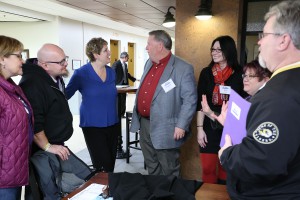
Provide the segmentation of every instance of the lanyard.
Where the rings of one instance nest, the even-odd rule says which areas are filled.
[[[290,65],[288,65],[277,70],[272,74],[271,78],[272,78],[276,75],[282,72],[293,69],[298,68],[300,67],[300,62],[295,62],[297,63],[294,63]]]

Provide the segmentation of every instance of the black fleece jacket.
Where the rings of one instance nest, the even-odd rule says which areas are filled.
[[[59,90],[57,85],[50,76],[46,72],[43,68],[37,65],[29,63],[23,64],[23,75],[21,80],[19,84],[23,90],[31,105],[33,109],[34,115],[34,134],[44,130],[46,136],[51,144],[62,144],[66,141],[72,136],[73,130],[72,123],[73,119],[69,107],[67,99],[65,97],[64,93]]]

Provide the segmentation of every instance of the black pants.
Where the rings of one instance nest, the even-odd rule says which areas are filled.
[[[90,156],[94,167],[98,170],[109,172],[113,172],[115,164],[116,157],[117,145],[118,132],[117,125],[113,125],[113,126],[98,128],[100,127],[82,127],[82,128],[87,146]]]
[[[126,109],[126,95],[128,94],[124,93],[119,93],[118,96],[118,112],[119,118],[120,118],[125,115]]]

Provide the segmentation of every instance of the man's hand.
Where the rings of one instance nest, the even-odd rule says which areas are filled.
[[[231,138],[227,133],[225,136],[225,142],[222,148],[219,150],[218,155],[219,159],[220,159],[222,154],[224,150],[233,145],[232,144]]]
[[[185,135],[185,130],[181,129],[182,128],[175,127],[174,135],[174,139],[177,140],[182,139]]]
[[[67,160],[70,153],[67,147],[60,145],[49,144],[49,142],[44,131],[40,131],[34,135],[34,141],[41,149],[46,150],[46,151],[51,153],[56,154],[63,160]],[[48,143],[50,146],[51,147],[46,147],[48,146]]]
[[[66,147],[62,145],[53,145],[55,144],[51,145],[49,149],[47,151],[54,154],[58,155],[62,160],[68,160],[68,155],[69,157],[70,153],[67,147]]]

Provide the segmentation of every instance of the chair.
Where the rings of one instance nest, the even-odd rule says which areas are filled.
[[[142,149],[138,146],[139,140],[139,131],[135,133],[135,140],[131,141],[130,138],[130,133],[129,129],[132,118],[132,113],[133,112],[130,111],[126,112],[126,162],[129,163],[130,153],[130,148],[140,150]],[[146,164],[144,161],[144,169],[146,169]]]
[[[126,114],[126,162],[129,163],[130,153],[130,148],[140,150],[142,149],[138,146],[139,140],[139,132],[136,132],[135,135],[135,140],[130,140],[130,133],[129,128],[131,123],[132,117],[132,113],[131,111],[127,111]]]

